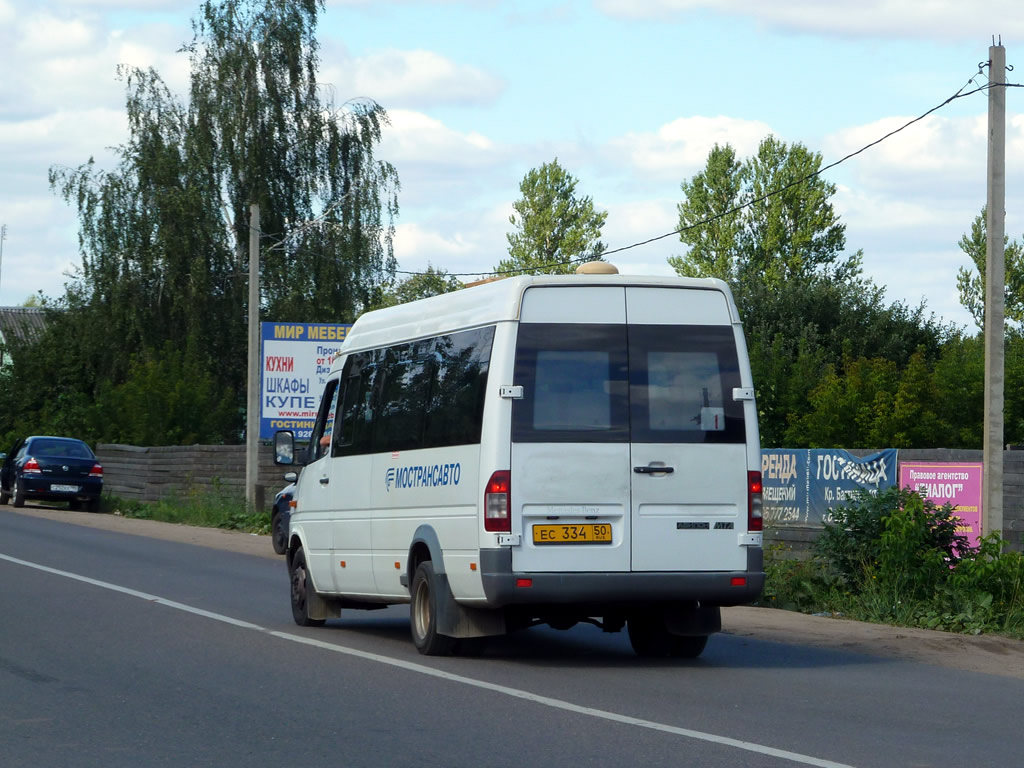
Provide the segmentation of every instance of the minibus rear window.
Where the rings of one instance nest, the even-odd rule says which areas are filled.
[[[628,437],[626,333],[624,325],[570,324],[524,324],[519,326],[514,383],[524,386],[523,399],[515,401],[513,409],[513,440],[539,442],[626,442]]]
[[[557,324],[524,323],[519,326],[514,381],[523,387],[523,397],[513,404],[513,442],[663,442],[700,443],[745,442],[742,403],[733,400],[732,390],[740,385],[738,360],[731,326]]]
[[[631,441],[643,443],[745,443],[743,404],[732,397],[733,389],[741,386],[734,334],[731,326],[684,326],[630,325],[629,333]]]

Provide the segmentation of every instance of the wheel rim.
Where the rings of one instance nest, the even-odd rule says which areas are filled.
[[[413,622],[417,637],[422,639],[426,637],[430,629],[429,594],[429,587],[425,579],[418,580],[414,598],[413,613]]]
[[[306,573],[304,567],[298,566],[294,568],[292,576],[292,601],[294,606],[301,611],[305,611],[306,597]]]

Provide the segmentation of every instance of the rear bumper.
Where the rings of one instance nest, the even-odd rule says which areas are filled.
[[[34,499],[55,501],[66,500],[91,500],[99,498],[102,493],[102,480],[96,479],[78,478],[74,480],[63,481],[45,477],[38,478],[27,475],[21,477],[26,497]],[[56,491],[52,489],[52,485],[60,485],[75,486],[77,491]]]
[[[747,570],[716,572],[568,572],[520,573],[512,571],[510,548],[481,550],[481,575],[488,604],[494,607],[547,604],[660,602],[667,601],[696,601],[708,605],[730,606],[751,603],[759,597],[764,587],[763,549],[750,546],[747,550]],[[530,580],[530,586],[517,586],[520,579]]]

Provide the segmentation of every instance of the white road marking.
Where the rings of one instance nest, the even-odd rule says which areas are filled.
[[[634,726],[752,752],[818,768],[854,768],[849,765],[745,741],[592,708],[510,687],[447,672],[423,665],[285,632],[281,632],[143,592],[16,558],[0,553],[0,559],[19,565],[60,576],[245,629],[261,632],[277,638],[398,668],[528,701],[548,707],[608,721]]]

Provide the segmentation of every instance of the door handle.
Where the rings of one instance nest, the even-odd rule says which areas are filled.
[[[669,466],[635,466],[633,469],[634,472],[640,474],[652,474],[659,473],[670,474],[674,472],[674,468]]]
[[[321,485],[325,485],[329,484],[330,480],[328,477],[320,477],[319,481]]]

